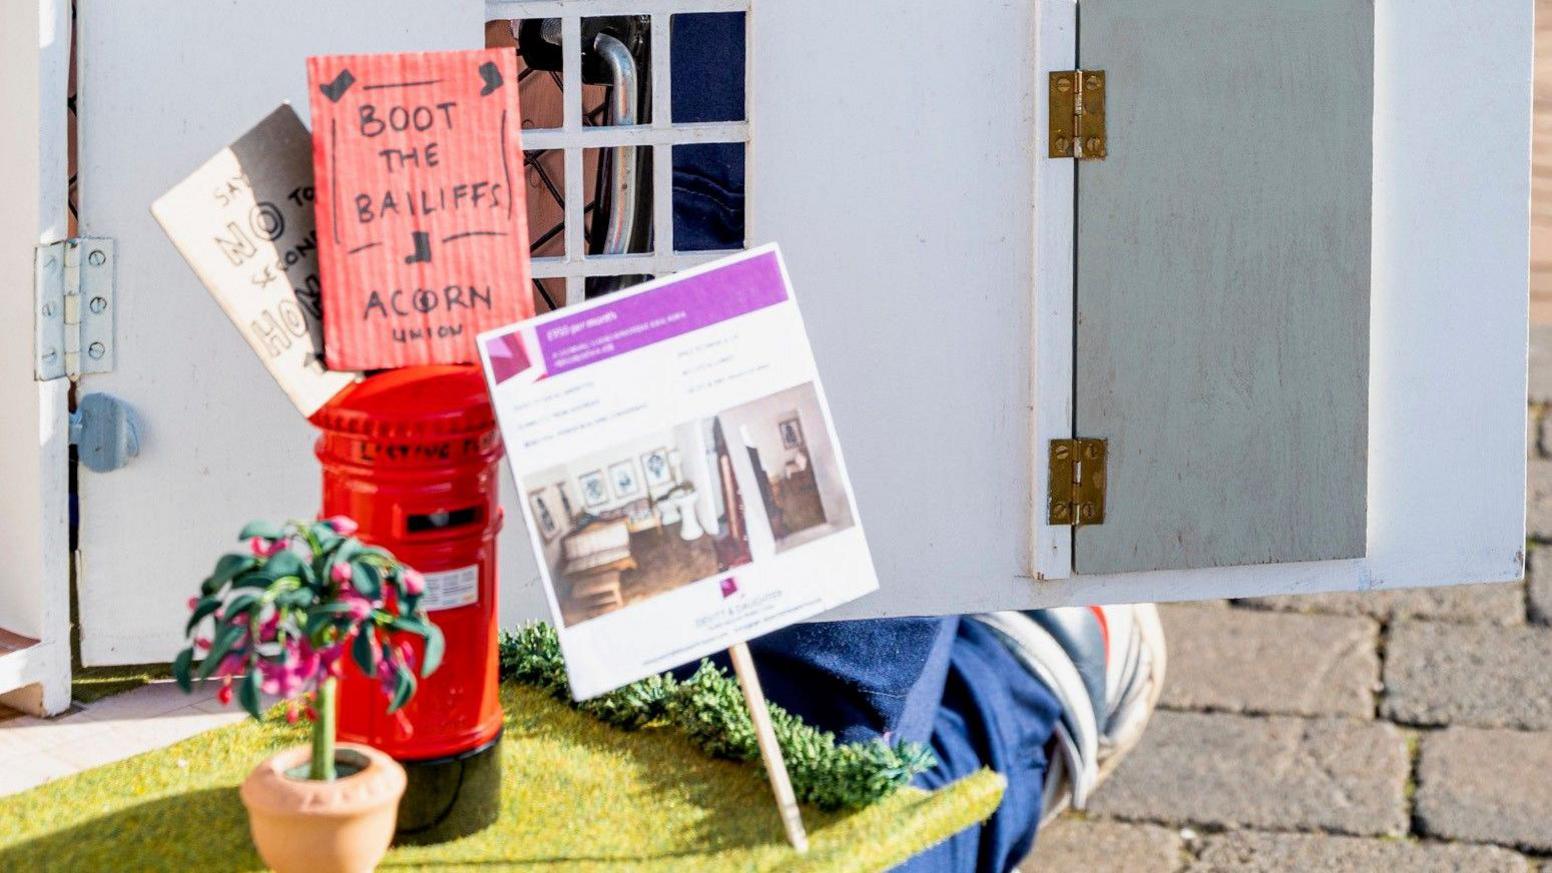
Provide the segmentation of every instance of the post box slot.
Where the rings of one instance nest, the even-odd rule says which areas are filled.
[[[450,529],[479,524],[483,519],[483,507],[472,506],[450,510],[439,510],[423,513],[410,513],[405,516],[405,534],[410,535],[419,535],[440,533]]]

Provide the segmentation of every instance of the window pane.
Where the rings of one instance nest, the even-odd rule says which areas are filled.
[[[745,12],[679,14],[672,17],[671,62],[672,99],[671,118],[673,123],[741,121],[745,119]]]
[[[745,149],[742,143],[679,144],[673,148],[674,178],[674,248],[686,252],[743,248],[745,244],[744,198]]]

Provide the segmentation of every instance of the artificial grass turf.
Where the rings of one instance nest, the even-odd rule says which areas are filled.
[[[132,690],[155,680],[168,678],[171,674],[168,663],[85,668],[77,666],[72,672],[72,699],[82,703],[93,703],[103,698]]]
[[[850,813],[803,812],[812,840],[807,856],[789,850],[761,766],[709,759],[672,731],[651,726],[633,733],[616,730],[524,686],[503,685],[506,731],[503,747],[503,807],[501,819],[486,831],[452,843],[392,850],[381,869],[492,869],[775,870],[858,871],[886,869],[990,815],[1002,797],[1003,778],[986,770],[933,793],[907,788],[869,808]],[[235,789],[253,766],[272,750],[306,741],[301,726],[244,724],[207,733],[160,750],[62,779],[0,800],[0,870],[56,869],[78,871],[243,871],[263,869],[248,838],[245,812]]]

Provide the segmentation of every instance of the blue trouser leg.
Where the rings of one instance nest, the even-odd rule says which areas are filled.
[[[1009,783],[1001,806],[985,824],[967,830],[909,862],[903,869],[918,873],[933,871],[1006,871],[1028,854],[1038,818],[1046,766],[1045,747],[1060,712],[1056,698],[1016,660],[993,634],[975,622],[953,618],[899,619],[803,624],[779,631],[750,643],[761,681],[770,700],[846,741],[907,740],[931,745],[939,763],[916,781],[923,788],[937,788],[986,767],[1001,773]]]

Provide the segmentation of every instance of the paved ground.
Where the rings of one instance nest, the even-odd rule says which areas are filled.
[[[238,706],[222,706],[214,699],[218,684],[208,681],[186,695],[170,681],[160,681],[88,704],[78,704],[61,717],[43,720],[0,707],[0,795],[10,794],[65,775],[119,760],[151,749],[160,748],[202,732],[240,720],[246,716]]]
[[[1191,871],[1552,871],[1552,416],[1544,404],[1532,404],[1530,476],[1530,567],[1527,583],[1170,606],[1162,609],[1171,659],[1161,707],[1141,744],[1097,793],[1086,815],[1069,815],[1045,833],[1025,871]]]

